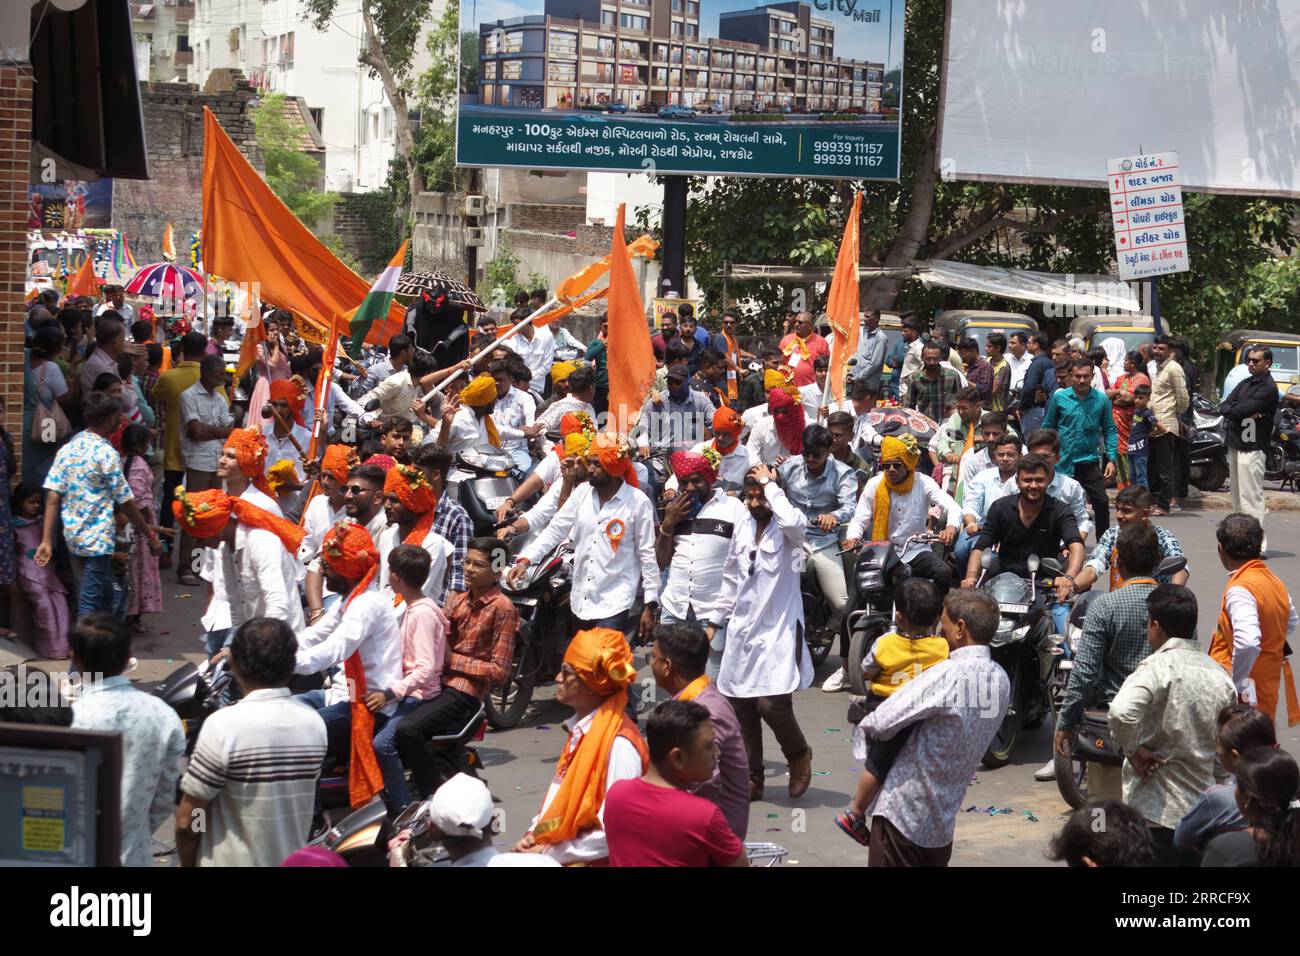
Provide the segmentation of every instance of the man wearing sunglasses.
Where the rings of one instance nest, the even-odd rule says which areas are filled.
[[[349,470],[347,482],[343,486],[344,511],[347,518],[364,527],[371,536],[372,541],[377,541],[388,524],[383,506],[386,475],[378,465],[359,465]],[[305,586],[308,607],[307,624],[313,624],[321,618],[325,612],[326,590],[324,569],[318,556],[308,567]]]
[[[1263,482],[1267,450],[1272,436],[1274,420],[1280,396],[1271,374],[1273,355],[1269,348],[1260,346],[1249,350],[1246,362],[1249,374],[1235,386],[1220,405],[1219,411],[1229,423],[1226,432],[1229,455],[1228,460],[1233,511],[1252,515],[1263,527],[1265,519],[1265,504]]]
[[[705,630],[710,643],[724,626],[728,629],[716,685],[735,710],[748,756],[751,801],[762,799],[764,784],[762,722],[768,723],[789,765],[789,797],[802,797],[811,782],[812,753],[794,715],[791,692],[811,686],[814,671],[805,641],[800,576],[808,518],[789,500],[777,482],[777,473],[770,466],[758,464],[746,475],[742,499],[750,514],[735,529],[723,568],[721,589]]]

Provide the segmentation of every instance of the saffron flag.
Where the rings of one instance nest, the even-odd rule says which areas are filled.
[[[252,367],[256,361],[258,345],[266,341],[266,336],[261,313],[254,302],[252,311],[246,320],[245,332],[241,344],[238,364],[234,375],[234,379],[237,383]]]
[[[99,283],[94,270],[93,256],[88,254],[81,266],[68,282],[67,295],[72,296],[83,295],[98,299],[100,293]]]
[[[360,357],[361,346],[374,322],[385,318],[395,293],[405,259],[408,242],[403,240],[402,245],[378,277],[350,320],[348,326],[351,343],[348,353],[355,359]]]
[[[620,204],[614,229],[609,259],[607,367],[609,379],[609,422],[607,430],[626,433],[638,414],[653,384],[655,372],[654,354],[642,299],[636,282],[624,233],[625,204]]]
[[[312,318],[323,324],[358,307],[369,290],[369,284],[341,262],[280,201],[222,129],[211,112],[205,109],[201,247],[206,270],[236,284],[247,284],[257,299]],[[390,302],[388,316],[401,329],[406,311],[398,302]],[[379,345],[382,323],[371,326],[368,342]]]
[[[859,306],[859,225],[862,193],[858,192],[855,196],[845,227],[827,300],[826,314],[833,331],[828,382],[830,392],[835,402],[843,401],[845,397],[845,380],[848,359],[857,352],[860,329]]]

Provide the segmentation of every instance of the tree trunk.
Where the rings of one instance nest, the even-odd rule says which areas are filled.
[[[366,33],[366,44],[359,56],[359,61],[372,69],[380,79],[386,95],[393,110],[397,148],[397,152],[406,165],[412,206],[416,196],[425,190],[424,176],[415,161],[416,147],[411,128],[406,94],[385,56],[374,26],[374,22],[367,7],[363,1],[361,10]]]
[[[899,268],[907,266],[917,255],[926,238],[933,209],[937,179],[935,160],[935,134],[932,129],[919,156],[914,176],[909,211],[881,266]],[[888,309],[893,307],[903,280],[881,277],[864,281],[861,298],[863,311],[874,309]]]

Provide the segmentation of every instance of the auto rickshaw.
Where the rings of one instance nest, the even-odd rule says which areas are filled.
[[[1216,349],[1215,374],[1216,391],[1222,399],[1224,381],[1233,367],[1244,362],[1248,351],[1258,347],[1268,347],[1273,353],[1273,362],[1270,370],[1281,394],[1285,394],[1290,387],[1300,381],[1300,335],[1269,331],[1236,329],[1222,335]]]
[[[1088,350],[1101,345],[1106,339],[1117,338],[1123,341],[1126,353],[1134,350],[1153,341],[1155,336],[1155,326],[1150,316],[1135,315],[1131,317],[1121,316],[1097,316],[1078,318],[1071,322],[1069,334],[1083,339]]]
[[[978,342],[981,354],[983,354],[988,335],[993,332],[998,332],[1008,337],[1019,330],[1030,334],[1039,330],[1034,318],[1018,313],[975,310],[946,310],[938,318],[935,323],[949,331],[950,343],[953,347],[965,339],[970,338]]]

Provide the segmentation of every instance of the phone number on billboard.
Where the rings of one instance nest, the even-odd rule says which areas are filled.
[[[879,143],[873,143],[842,141],[823,141],[815,144],[813,154],[813,165],[838,166],[872,168],[883,165],[883,146]]]

